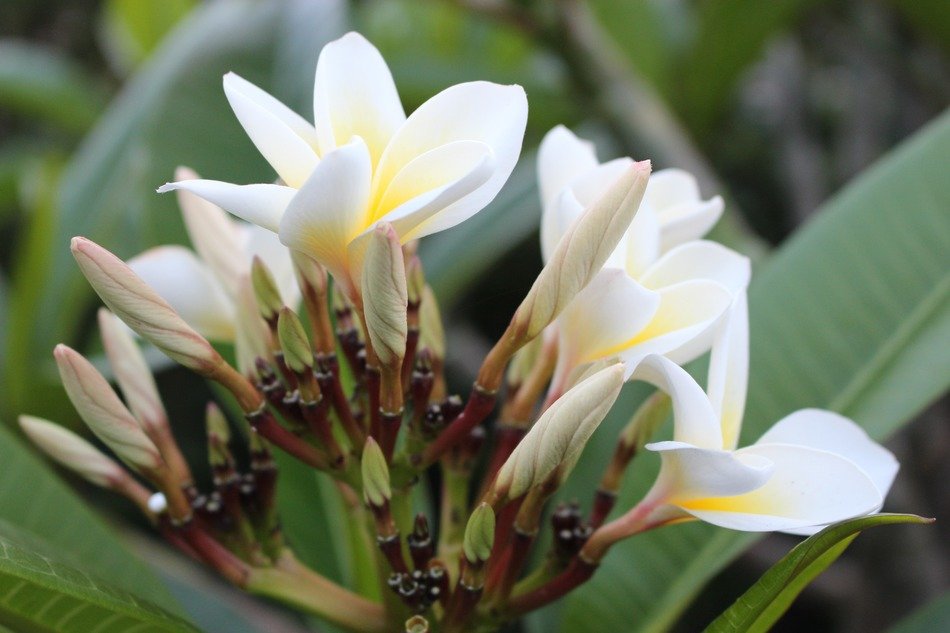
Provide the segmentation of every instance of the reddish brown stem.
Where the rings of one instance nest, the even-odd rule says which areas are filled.
[[[318,450],[278,424],[271,413],[267,410],[262,408],[256,412],[246,415],[248,422],[260,435],[289,454],[308,465],[315,468],[325,470],[329,468],[328,460]]]
[[[380,446],[387,461],[391,463],[402,420],[402,411],[394,413],[386,412],[381,412],[380,417]]]
[[[365,435],[359,423],[355,418],[343,390],[339,375],[339,367],[335,356],[328,356],[320,359],[321,372],[317,374],[317,379],[324,396],[330,398],[330,403],[354,449],[360,452],[365,442]]]
[[[231,583],[240,587],[245,586],[249,572],[247,565],[196,525],[194,521],[190,520],[175,527],[176,530],[187,543],[201,558],[205,562]]]
[[[381,422],[380,399],[381,374],[378,367],[372,367],[368,366],[365,375],[365,381],[368,398],[369,420],[369,435],[377,440],[381,440]]]
[[[598,489],[595,496],[589,522],[591,528],[595,530],[601,526],[615,505],[617,498],[617,494],[608,490]]]
[[[597,565],[586,562],[578,557],[574,557],[566,570],[543,585],[527,593],[513,598],[504,609],[507,617],[516,617],[544,606],[562,597],[588,580],[597,569]]]
[[[422,464],[424,468],[433,463],[449,449],[467,437],[471,430],[483,421],[489,415],[493,408],[496,400],[496,391],[487,392],[476,383],[473,388],[465,408],[462,412],[433,442],[427,446],[423,454]]]
[[[497,473],[527,432],[526,428],[517,427],[502,423],[497,426],[495,433],[493,450],[484,477],[479,497],[483,497],[491,485]]]

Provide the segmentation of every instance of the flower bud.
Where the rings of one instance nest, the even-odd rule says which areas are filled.
[[[281,349],[283,353],[285,363],[294,372],[299,375],[303,375],[312,370],[313,364],[313,354],[307,334],[302,323],[296,313],[288,307],[283,307],[279,313],[277,331]]]
[[[259,256],[255,256],[252,261],[251,274],[252,285],[260,314],[266,321],[270,322],[277,318],[280,311],[285,305],[273,275]]]
[[[491,490],[492,502],[496,505],[505,499],[514,499],[526,493],[531,487],[543,483],[557,471],[562,482],[575,464],[588,440],[604,418],[618,396],[623,383],[624,366],[620,362],[600,371],[575,386],[548,408],[517,446],[499,471]]]
[[[116,453],[119,458],[131,467],[146,474],[153,472],[164,463],[156,446],[148,438],[132,415],[119,399],[104,377],[82,356],[67,346],[60,344],[53,350],[63,384],[72,403],[84,421],[97,436]]]
[[[484,563],[489,557],[493,548],[495,528],[495,513],[487,503],[481,503],[473,512],[466,526],[463,538],[463,552],[469,563],[476,565]]]
[[[233,291],[240,276],[246,272],[246,262],[243,249],[236,226],[223,209],[184,189],[177,189],[176,194],[189,240],[199,256],[211,269],[222,282],[223,288],[229,293]],[[195,180],[199,178],[198,174],[186,167],[178,167],[175,172],[175,181]]]
[[[368,438],[363,451],[361,465],[364,499],[368,505],[378,508],[383,506],[391,499],[390,476],[386,459],[377,442],[372,438]]]
[[[154,378],[135,340],[119,319],[105,308],[98,310],[98,322],[104,349],[126,403],[136,418],[145,428],[154,430],[167,425],[167,415],[157,389]]]
[[[260,315],[249,275],[245,274],[239,277],[237,284],[237,296],[235,352],[239,371],[245,376],[254,375],[257,359],[263,359],[269,363],[273,363],[272,352],[272,335],[269,328]]]
[[[206,375],[218,369],[225,362],[208,341],[185,323],[172,307],[143,281],[123,262],[113,254],[86,238],[74,237],[71,244],[73,254],[83,274],[108,307],[132,329],[157,347],[172,359],[197,372]]]
[[[36,417],[20,415],[19,424],[26,435],[44,452],[56,461],[80,475],[89,482],[102,487],[109,487],[122,479],[126,475],[120,466],[89,443],[75,434],[59,425]]]
[[[219,407],[213,402],[209,402],[206,407],[205,416],[206,425],[208,436],[213,436],[223,444],[227,444],[230,440],[231,435],[229,425],[227,419]]]
[[[317,295],[325,297],[327,293],[328,283],[328,276],[326,268],[311,257],[299,251],[290,250],[290,252],[294,267],[294,272],[297,280],[298,286],[302,289],[308,288]]]
[[[519,340],[527,341],[539,334],[599,272],[627,230],[639,207],[646,188],[650,172],[650,161],[640,161],[632,164],[597,201],[593,203],[562,237],[549,261],[544,267],[513,317],[510,329]]]
[[[543,345],[543,337],[536,337],[523,347],[516,352],[509,365],[506,375],[507,383],[511,386],[516,387],[521,385],[531,372],[537,360]]]
[[[406,349],[408,292],[404,261],[397,234],[390,224],[381,224],[374,229],[366,254],[362,272],[362,292],[368,336],[381,365],[389,367],[400,366]]]
[[[427,285],[423,289],[420,306],[420,338],[419,345],[420,349],[427,349],[436,359],[443,359],[445,355],[445,339],[443,326],[437,298],[431,287]]]

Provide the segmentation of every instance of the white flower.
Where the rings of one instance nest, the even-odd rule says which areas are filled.
[[[248,275],[254,255],[261,257],[273,275],[283,298],[288,305],[297,307],[301,294],[296,284],[290,254],[273,233],[254,225],[231,218],[220,208],[183,189],[178,196],[183,218],[194,252],[182,246],[168,245],[152,248],[129,260],[129,267],[174,308],[191,327],[210,340],[234,342],[238,335],[237,300],[241,277]],[[195,181],[197,174],[187,168],[178,168],[175,176],[182,182]]]
[[[632,369],[646,354],[663,354],[682,364],[710,349],[714,327],[736,293],[748,286],[750,267],[745,257],[715,242],[696,239],[707,231],[722,213],[722,199],[701,200],[693,177],[679,170],[662,170],[650,176],[643,202],[625,235],[607,261],[604,268],[575,299],[558,319],[559,345],[559,366],[553,383],[559,387],[575,367],[603,358],[618,356]],[[626,157],[598,165],[592,145],[559,125],[546,135],[539,152],[539,177],[544,211],[541,235],[543,257],[548,258],[584,208],[633,162]]]
[[[872,440],[855,423],[835,413],[814,409],[799,410],[783,418],[753,445],[736,450],[743,412],[748,372],[748,325],[744,292],[740,293],[717,337],[711,361],[707,393],[681,368],[662,356],[648,356],[633,373],[634,378],[650,382],[670,394],[674,409],[674,440],[647,444],[648,449],[661,453],[662,467],[656,482],[639,507],[650,512],[649,524],[692,517],[720,526],[745,531],[785,531],[804,534],[815,532],[826,524],[879,511],[899,467],[892,454]]]
[[[494,198],[517,162],[527,118],[527,101],[522,87],[480,82],[458,84],[434,96],[407,118],[389,70],[378,50],[358,33],[350,33],[324,47],[317,64],[314,94],[314,126],[265,92],[234,74],[225,75],[224,86],[229,103],[253,142],[284,183],[240,185],[204,180],[173,183],[159,189],[185,188],[251,222],[278,233],[283,244],[312,256],[330,270],[352,297],[356,297],[366,235],[381,221],[392,223],[402,243],[452,227],[476,213]]]

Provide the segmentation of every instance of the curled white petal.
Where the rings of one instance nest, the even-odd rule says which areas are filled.
[[[574,178],[598,167],[594,143],[581,139],[563,125],[557,125],[548,132],[542,140],[538,152],[538,176],[543,208],[548,208],[559,194]]]
[[[686,371],[667,358],[657,355],[649,355],[638,364],[631,375],[632,379],[645,381],[652,384],[668,394],[673,402],[674,428],[674,441],[700,448],[718,450],[722,448],[722,437],[717,417],[708,399],[702,389]]]
[[[744,291],[740,291],[734,299],[727,316],[719,326],[712,348],[707,384],[707,394],[720,420],[723,436],[724,449],[733,449],[737,446],[744,412],[748,381],[749,346],[748,313],[746,295]]]
[[[168,183],[158,188],[159,194],[174,190],[187,190],[216,205],[238,217],[277,233],[282,216],[296,193],[295,189],[283,185],[263,184],[237,185],[219,181],[199,179]]]

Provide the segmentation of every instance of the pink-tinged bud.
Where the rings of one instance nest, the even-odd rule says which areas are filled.
[[[78,474],[88,481],[100,487],[110,488],[127,476],[120,465],[105,455],[85,440],[59,425],[36,417],[21,415],[18,420],[21,428],[34,444],[55,461]]]
[[[153,432],[167,425],[167,415],[151,372],[133,336],[117,317],[106,309],[102,307],[98,312],[98,322],[104,348],[117,382],[122,392],[126,403],[134,415],[145,428]]]
[[[72,252],[84,275],[97,293],[111,310],[139,335],[148,340],[175,361],[203,375],[212,374],[225,363],[207,340],[186,324],[174,309],[117,257],[97,244],[83,237],[74,237],[71,244]]]
[[[254,375],[257,358],[273,363],[272,352],[274,345],[272,334],[268,326],[260,315],[249,275],[245,274],[239,277],[236,306],[236,332],[235,349],[238,369],[243,375],[248,376]]]
[[[640,161],[632,164],[597,201],[593,203],[562,237],[557,247],[513,317],[509,330],[520,341],[527,341],[539,334],[599,272],[620,241],[636,214],[645,192],[651,169],[649,161]]]
[[[534,486],[544,483],[556,474],[560,484],[573,468],[588,440],[607,414],[618,396],[624,381],[624,365],[619,363],[610,366],[589,377],[567,392],[544,412],[526,436],[522,439],[498,473],[492,487],[490,498],[493,504],[500,504],[503,500],[518,498]]]
[[[156,472],[164,463],[156,446],[145,434],[133,416],[123,404],[104,377],[79,353],[60,343],[54,350],[54,355],[63,384],[71,401],[79,414],[95,435],[113,450],[119,458],[135,470],[147,474]]]
[[[368,336],[381,365],[388,367],[400,367],[405,353],[408,327],[407,320],[408,294],[404,260],[398,236],[390,224],[380,224],[372,233],[363,265],[361,288]]]

